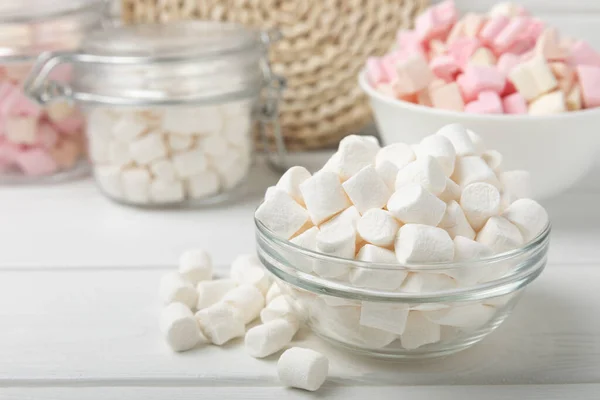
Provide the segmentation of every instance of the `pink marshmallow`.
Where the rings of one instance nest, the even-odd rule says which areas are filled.
[[[501,99],[496,92],[487,91],[480,94],[478,99],[469,103],[465,107],[465,112],[471,113],[484,114],[502,114],[503,112]]]
[[[453,81],[457,74],[459,73],[460,69],[459,65],[453,57],[448,55],[440,55],[431,60],[429,65],[434,74],[448,82]]]
[[[457,82],[462,92],[463,96],[466,101],[470,101],[476,99],[482,91],[492,91],[500,94],[504,90],[506,83],[506,78],[500,73],[496,67],[492,66],[480,66],[468,65],[464,73],[458,77]]]
[[[422,42],[436,38],[444,40],[448,33],[457,19],[457,12],[453,0],[445,0],[438,4],[429,8],[415,19],[415,30]]]
[[[397,67],[398,80],[395,86],[396,89],[400,95],[415,93],[427,87],[434,79],[434,74],[430,69],[425,59],[422,55],[415,54],[406,60],[398,64]]]
[[[397,47],[403,52],[409,51],[416,52],[425,53],[419,36],[414,30],[408,30],[402,29],[397,32],[396,39]]]
[[[510,20],[508,17],[502,15],[491,18],[487,21],[479,33],[479,37],[483,43],[492,44],[504,28],[509,24]]]
[[[497,35],[496,37],[492,39],[494,49],[496,53],[500,54],[512,47],[521,35],[522,35],[529,24],[529,19],[526,17],[513,17],[510,21]]]
[[[568,57],[568,63],[575,66],[583,65],[600,66],[600,54],[593,49],[587,42],[581,40],[576,42],[571,46],[570,53]]]
[[[2,81],[0,84],[0,102],[2,102],[16,90],[19,90],[17,86],[8,81]]]
[[[37,136],[37,144],[45,149],[49,149],[55,147],[59,139],[59,135],[56,129],[49,123],[44,122],[39,125]]]
[[[6,138],[10,141],[17,144],[34,144],[36,141],[37,119],[33,117],[10,116],[6,118],[4,127]]]
[[[520,63],[520,57],[514,54],[510,53],[503,53],[499,58],[496,66],[500,73],[507,77],[511,70]]]
[[[47,151],[40,148],[34,148],[22,151],[16,158],[16,163],[26,175],[36,176],[49,175],[57,171],[58,165]]]
[[[81,132],[81,130],[85,122],[83,117],[79,114],[75,114],[64,119],[60,121],[53,121],[52,124],[58,131],[60,133],[68,135],[73,135]]]
[[[542,56],[548,60],[565,60],[567,56],[565,49],[561,47],[557,30],[553,28],[548,28],[540,35],[537,42],[535,46],[535,51]]]
[[[532,39],[536,41],[545,29],[545,23],[539,19],[531,18],[527,27],[523,33],[522,38],[528,38]]]
[[[506,96],[502,99],[503,109],[506,114],[527,114],[528,110],[527,103],[524,98],[519,92]]]
[[[367,77],[370,83],[375,86],[379,83],[384,81],[384,74],[381,67],[380,59],[376,57],[368,57],[366,64],[366,71]]]
[[[9,165],[14,163],[18,154],[21,152],[19,146],[7,140],[0,138],[0,162],[6,165]]]
[[[481,47],[481,42],[476,38],[463,37],[458,39],[448,47],[448,53],[454,57],[454,58],[462,69],[468,62],[468,61],[478,48]]]
[[[41,114],[42,110],[40,106],[39,106],[28,98],[25,95],[21,89],[15,86],[13,90],[4,97],[0,105],[0,114],[7,116],[24,116],[37,118]]]
[[[600,67],[585,65],[579,65],[576,69],[582,93],[583,103],[585,108],[600,107]]]

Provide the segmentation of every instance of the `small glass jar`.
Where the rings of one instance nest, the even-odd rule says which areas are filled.
[[[495,330],[512,312],[525,288],[540,275],[546,264],[550,235],[549,224],[539,236],[521,248],[480,260],[423,265],[379,264],[333,257],[307,250],[275,235],[256,219],[257,254],[263,264],[273,275],[282,292],[294,310],[316,334],[333,343],[357,353],[384,358],[404,358],[409,359],[428,358],[452,354],[474,345]],[[321,277],[315,271],[336,271],[336,278]]]
[[[89,170],[84,158],[85,151],[82,114],[66,100],[42,108],[24,95],[22,85],[36,58],[45,51],[70,51],[76,49],[86,34],[100,26],[106,4],[100,0],[64,0],[52,2],[40,0],[4,1],[0,6],[0,183],[16,183],[64,180],[84,174]],[[52,71],[52,79],[68,81],[72,72],[68,65]]]
[[[85,110],[90,158],[97,184],[102,192],[110,198],[124,204],[148,207],[213,204],[230,198],[242,192],[253,156],[252,124],[257,120],[264,124],[271,121],[277,128],[277,103],[282,82],[271,73],[266,57],[270,35],[229,23],[190,21],[174,24],[124,26],[97,32],[87,37],[78,53],[57,53],[40,60],[27,85],[27,92],[43,104],[63,98],[73,100]],[[72,81],[68,86],[47,78],[53,69],[70,63],[74,68]]]

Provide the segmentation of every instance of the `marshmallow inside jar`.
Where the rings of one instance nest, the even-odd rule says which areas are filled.
[[[255,213],[257,252],[262,263],[273,275],[296,313],[319,336],[350,351],[382,358],[425,358],[446,355],[468,348],[488,335],[510,315],[525,287],[537,277],[545,267],[550,228],[548,216],[542,206],[527,197],[527,173],[523,171],[504,171],[501,153],[487,147],[478,134],[459,125],[450,125],[418,143],[402,143],[404,162],[385,161],[394,168],[381,168],[383,156],[394,152],[399,145],[382,148],[372,136],[348,136],[342,140],[337,151],[321,169],[312,173],[301,167],[293,167],[267,193]],[[504,176],[521,177],[516,184]],[[474,154],[494,154],[483,159]],[[466,159],[477,158],[477,162],[462,162]]]
[[[243,193],[253,158],[252,132],[258,103],[265,88],[271,83],[264,72],[266,45],[260,32],[236,24],[204,21],[190,21],[174,24],[158,24],[115,27],[94,33],[86,38],[79,53],[64,57],[50,58],[46,65],[64,60],[71,63],[74,71],[72,83],[65,91],[67,96],[85,109],[88,135],[88,149],[97,185],[103,194],[120,203],[145,207],[193,206],[218,203],[236,197]],[[40,63],[39,74],[29,87],[30,93],[44,101],[52,101],[44,90],[51,78],[43,74],[43,63]]]
[[[0,7],[0,96],[0,183],[48,183],[70,180],[87,173],[89,168],[85,160],[84,119],[80,109],[64,99],[43,107],[27,97],[24,86],[37,57],[47,51],[74,51],[79,48],[82,38],[91,31],[99,27],[102,19],[103,2],[99,0],[88,1],[74,0],[61,1],[55,4],[38,0],[26,0],[17,2],[4,2]],[[62,65],[51,71],[52,78],[59,82],[69,82],[73,70],[67,65]]]

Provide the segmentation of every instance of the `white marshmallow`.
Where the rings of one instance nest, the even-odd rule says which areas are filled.
[[[166,132],[185,135],[200,134],[204,134],[208,135],[217,133],[223,128],[223,120],[220,112],[217,107],[211,106],[203,106],[201,107],[191,107],[187,108],[177,107],[171,107],[166,109],[162,120],[162,127]]]
[[[185,195],[184,192],[184,187],[183,182],[158,179],[152,181],[150,185],[150,198],[152,202],[161,204],[174,203],[178,203],[184,200]]]
[[[291,322],[297,323],[298,321],[296,314],[291,306],[284,296],[280,295],[267,304],[265,308],[261,310],[260,314],[260,318],[263,324],[274,320],[281,319],[285,319]]]
[[[133,161],[131,154],[129,150],[129,144],[125,142],[117,140],[112,140],[108,143],[107,152],[108,161],[111,165],[120,166],[125,166],[129,164]]]
[[[447,205],[445,214],[437,226],[447,231],[451,238],[453,239],[457,236],[462,236],[471,239],[475,239],[475,232],[469,223],[460,205],[455,201],[450,201]]]
[[[110,196],[116,198],[120,198],[124,197],[122,185],[120,168],[115,166],[96,166],[94,169],[94,176],[96,181],[102,190],[103,191]]]
[[[190,282],[186,281],[181,275],[175,272],[173,272],[165,275],[161,278],[159,288],[159,294],[164,304],[168,304],[178,302],[186,305],[187,307],[192,308],[196,306],[197,300],[197,292]]]
[[[395,187],[395,181],[398,171],[416,159],[414,152],[409,145],[402,143],[394,143],[379,150],[375,158],[375,167],[377,172],[389,188],[393,190]]]
[[[226,304],[230,305],[239,311],[242,319],[246,325],[258,317],[265,305],[264,296],[255,286],[247,284],[243,284],[238,286],[230,291],[223,297],[221,301]]]
[[[388,161],[383,161],[375,167],[377,173],[382,180],[383,180],[390,190],[395,190],[395,183],[397,174],[399,170],[392,162]]]
[[[452,261],[454,257],[454,246],[452,240],[446,231],[440,228],[417,224],[405,224],[398,232],[395,243],[395,251],[397,259],[402,263],[414,263],[443,262]]]
[[[267,199],[271,197],[275,192],[275,191],[280,190],[275,187],[277,186],[271,186],[267,188],[265,192],[264,199]]]
[[[134,203],[143,204],[150,202],[150,182],[151,178],[149,173],[146,169],[138,168],[131,168],[122,172],[121,179],[124,195],[127,201]]]
[[[353,259],[355,254],[356,244],[356,231],[349,227],[345,229],[332,229],[322,230],[317,234],[316,241],[316,247],[317,251],[325,254],[342,258]],[[340,262],[336,262],[320,260],[313,267],[314,272],[321,277],[330,278],[340,277],[348,272],[348,266]]]
[[[502,166],[503,158],[502,154],[496,150],[489,150],[482,153],[481,157],[491,169],[497,173],[501,170]]]
[[[294,347],[285,351],[279,359],[277,366],[279,379],[286,386],[312,391],[319,389],[327,377],[329,366],[329,362],[325,356],[313,350],[302,348]]]
[[[455,201],[459,201],[461,194],[461,190],[460,186],[450,179],[448,177],[446,180],[446,186],[443,192],[439,194],[439,199],[447,203],[453,200]]]
[[[459,124],[450,124],[443,127],[436,132],[436,134],[446,137],[452,144],[455,150],[457,156],[465,156],[477,154],[477,150],[466,128]]]
[[[132,113],[123,113],[114,124],[112,128],[112,135],[120,141],[127,142],[136,138],[149,130],[148,124],[141,118]]]
[[[289,169],[282,175],[277,184],[276,188],[285,192],[296,201],[301,205],[305,205],[299,186],[302,183],[308,179],[312,176],[309,171],[305,168],[300,166],[294,166]]]
[[[521,170],[505,171],[499,175],[499,178],[503,188],[502,199],[503,204],[507,206],[519,199],[531,197],[531,177],[528,171]]]
[[[340,297],[322,295],[318,297],[325,302],[328,306],[335,307],[341,307],[348,306],[359,307],[360,305],[360,301],[348,299]]]
[[[245,327],[244,323],[239,317],[235,309],[230,305],[220,302],[196,312],[195,316],[203,332],[210,341],[216,345],[222,345],[234,338],[243,336],[245,333]]]
[[[391,194],[390,190],[383,180],[381,179],[372,165],[368,165],[359,171],[354,175],[345,181],[342,185],[344,190],[358,211],[363,214],[370,209],[375,209],[384,207]]]
[[[441,167],[434,157],[428,156],[423,156],[412,162],[400,170],[397,175],[395,185],[395,189],[397,190],[407,185],[412,183],[421,185],[425,189],[437,196],[444,191],[446,183],[446,177]]]
[[[153,162],[150,166],[150,170],[153,176],[158,179],[166,181],[174,181],[176,178],[175,170],[172,163],[168,159],[163,159]]]
[[[198,147],[200,147],[205,154],[213,158],[224,157],[228,157],[230,147],[226,139],[219,135],[211,135],[202,138],[199,140]]]
[[[395,236],[401,225],[388,210],[376,209],[371,209],[364,214],[358,221],[356,227],[359,236],[366,241],[376,246],[386,247],[391,246],[394,242]]]
[[[176,152],[189,149],[193,143],[193,137],[188,135],[170,134],[167,137],[167,141],[169,146],[172,150]]]
[[[529,199],[519,199],[512,203],[501,215],[516,226],[520,231],[523,237],[524,242],[528,242],[536,238],[544,229],[547,226],[549,219],[547,212],[540,204],[533,200]]]
[[[278,190],[277,189],[270,198],[266,199],[258,208],[255,214],[256,218],[261,222],[276,235],[286,239],[290,238],[302,228],[309,219],[309,213],[286,193]]]
[[[268,304],[276,298],[282,295],[281,289],[279,285],[275,282],[273,283],[272,283],[268,290],[266,295],[265,298],[266,303]]]
[[[298,329],[298,325],[283,319],[279,319],[268,322],[264,324],[253,327],[245,334],[245,348],[249,355],[256,358],[263,358],[275,353],[283,348],[290,343]]]
[[[340,213],[326,222],[323,223],[318,229],[322,231],[333,230],[343,230],[348,229],[356,231],[357,229],[357,224],[361,217],[360,213],[353,205]],[[357,235],[357,244],[360,239]]]
[[[239,146],[241,142],[247,141],[250,135],[250,130],[252,126],[252,121],[250,117],[250,111],[248,110],[244,112],[235,116],[230,116],[226,118],[223,130],[224,130],[224,135],[229,143],[235,146]]]
[[[212,157],[210,160],[210,164],[216,171],[220,177],[222,186],[228,189],[234,188],[240,184],[248,173],[250,167],[251,161],[250,153],[247,151],[243,151],[234,148],[230,148],[227,157]]]
[[[211,280],[213,273],[213,266],[211,257],[209,253],[202,249],[194,249],[185,251],[182,253],[179,259],[179,268],[178,270],[182,277],[186,279],[194,285],[201,281]]]
[[[377,139],[371,136],[365,136],[351,135],[341,139],[337,153],[329,160],[323,170],[330,171],[338,175],[340,180],[344,181],[348,179],[366,166],[374,164],[376,155],[380,148]]]
[[[301,247],[312,251],[316,251],[317,249],[316,245],[317,241],[317,236],[320,230],[316,227],[312,227],[299,235],[291,239],[290,242],[295,244]],[[311,273],[313,269],[315,263],[311,260],[307,260],[305,256],[301,256],[294,262],[293,266],[303,272],[307,273]]]
[[[178,352],[190,350],[199,343],[206,343],[208,341],[201,331],[198,323],[190,309],[184,304],[175,302],[168,305],[161,311],[160,324],[161,331],[165,337],[167,342],[172,349]]]
[[[454,172],[452,176],[452,179],[463,188],[471,183],[480,182],[488,183],[497,187],[500,187],[500,183],[494,172],[482,158],[478,156],[470,156],[466,157],[461,157],[457,158]]]
[[[531,102],[529,105],[529,109],[528,111],[529,115],[547,115],[561,113],[567,111],[566,101],[564,93],[560,90],[555,91],[550,93],[545,94]]]
[[[492,249],[487,246],[462,236],[456,236],[454,239],[455,262],[477,260],[493,255]],[[482,281],[489,271],[480,265],[467,266],[466,264],[443,272],[455,279],[459,286],[469,286]]]
[[[90,158],[95,164],[104,164],[109,162],[109,145],[110,141],[105,137],[105,132],[102,132],[102,134],[92,135],[89,131],[91,125],[87,125],[89,126],[88,131],[88,150]]]
[[[234,289],[238,285],[233,279],[218,279],[216,280],[203,280],[199,281],[196,287],[198,298],[196,308],[197,310],[201,310],[219,302],[224,297],[226,293]]]
[[[437,160],[446,176],[451,176],[454,169],[455,160],[456,156],[456,152],[452,143],[447,137],[440,135],[431,135],[426,137],[422,140],[417,148],[417,157],[432,156]]]
[[[134,161],[141,165],[145,165],[149,164],[153,161],[163,158],[167,155],[167,150],[163,136],[160,132],[152,132],[134,141],[129,144],[129,150]]]
[[[366,268],[356,267],[350,273],[350,282],[357,287],[369,288],[383,290],[395,290],[401,285],[407,274],[406,271],[400,268],[394,270],[382,269],[378,269],[374,267]],[[386,249],[368,244],[366,244],[359,251],[356,258],[357,260],[372,263],[394,264],[398,263],[394,252]]]
[[[360,316],[360,324],[369,327],[400,335],[404,332],[406,326],[407,318],[409,314],[409,309],[407,304],[399,304],[379,302],[373,302],[363,301],[362,304]]]
[[[351,206],[350,201],[344,191],[337,175],[331,172],[325,171],[320,171],[299,185],[300,191],[306,204],[307,209],[313,223],[318,225],[338,213]]]
[[[492,216],[487,221],[483,228],[477,233],[476,241],[489,247],[496,253],[500,253],[515,249],[523,245],[524,241],[523,237],[519,229],[513,224],[505,218],[498,216]]]
[[[460,205],[471,226],[477,231],[481,229],[489,217],[499,214],[500,210],[501,200],[500,193],[496,187],[487,183],[479,182],[468,185],[463,189],[460,200]]]
[[[236,282],[241,285],[246,284],[254,286],[264,295],[268,290],[271,284],[271,280],[267,272],[258,258],[255,254],[239,255],[232,263],[230,270],[230,277]]]
[[[476,151],[475,154],[479,155],[483,154],[486,150],[485,144],[482,138],[474,132],[471,130],[467,129],[466,131],[474,146]]]
[[[188,178],[186,181],[186,190],[189,196],[193,199],[199,199],[211,196],[217,194],[220,189],[220,184],[218,175],[212,171],[204,171]]]
[[[435,323],[441,325],[458,327],[463,328],[475,328],[480,327],[490,320],[495,315],[495,309],[492,307],[477,303],[455,306],[454,306],[441,310],[425,312],[423,313],[426,318]]]
[[[427,344],[439,342],[441,335],[440,326],[432,322],[423,315],[423,312],[417,311],[410,311],[406,322],[406,326],[404,331],[400,338],[402,347],[408,350],[416,349]]]
[[[429,293],[450,290],[456,288],[457,284],[455,280],[446,274],[439,273],[421,272],[416,273],[419,277],[421,281],[421,286],[420,291],[424,293]]]
[[[194,149],[189,151],[184,152],[173,155],[172,162],[178,176],[182,178],[188,178],[206,171],[208,165],[206,155],[199,149]]]
[[[409,293],[420,293],[423,285],[423,278],[421,274],[413,272],[408,273],[401,286],[399,287],[398,292]]]
[[[408,184],[399,188],[390,198],[387,204],[388,209],[392,215],[403,223],[424,224],[424,225],[437,226],[444,215],[446,208],[446,204],[441,200],[418,184]]]
[[[489,247],[483,244],[462,236],[457,236],[454,238],[455,254],[454,261],[463,261],[476,260],[488,257],[493,255],[493,250]]]

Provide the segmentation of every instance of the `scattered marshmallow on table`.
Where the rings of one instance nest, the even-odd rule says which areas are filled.
[[[254,254],[244,254],[236,257],[231,265],[230,272],[230,276],[238,285],[247,284],[256,287],[264,296],[267,292],[271,284],[271,280],[267,272],[256,255]]]
[[[176,302],[168,305],[162,310],[160,320],[161,330],[167,342],[172,349],[177,352],[186,351],[191,349],[200,343],[206,343],[208,340],[201,331],[197,321],[189,308],[184,304]]]
[[[197,303],[197,293],[192,283],[186,280],[177,272],[172,272],[167,274],[166,274],[161,278],[159,292],[161,298],[164,304],[169,304],[174,302],[178,302],[184,304],[190,308],[194,308]]]
[[[315,391],[320,388],[327,378],[329,367],[329,360],[323,355],[313,350],[298,347],[294,347],[285,351],[279,359],[277,367],[279,377],[283,384],[287,386],[311,391]]]
[[[258,317],[265,304],[264,296],[255,286],[244,284],[239,286],[238,286],[227,293],[225,295],[220,301],[231,306],[240,312],[240,316],[246,325]]]
[[[297,324],[284,319],[275,319],[254,327],[248,330],[245,336],[245,348],[249,355],[256,358],[264,358],[282,349],[291,342],[298,329]]]
[[[207,251],[201,249],[187,250],[180,256],[179,263],[179,273],[194,285],[201,281],[211,280],[213,272],[212,259]]]
[[[281,295],[282,295],[281,289],[279,285],[275,282],[273,282],[269,288],[265,297],[265,301],[267,305],[268,304],[273,300]]]
[[[297,317],[293,309],[289,303],[283,295],[279,295],[266,304],[266,306],[261,310],[260,314],[260,318],[263,323],[266,323],[278,319],[284,319],[288,320],[292,322],[297,322]]]
[[[195,316],[205,336],[215,345],[222,345],[235,338],[245,335],[245,326],[244,322],[239,316],[235,309],[231,305],[220,302],[198,311]]]
[[[522,7],[505,3],[496,4],[488,15],[468,13],[459,19],[453,0],[430,6],[417,17],[414,30],[399,29],[395,48],[381,57],[369,57],[365,68],[368,84],[384,96],[437,109],[480,114],[516,114],[547,115],[600,106],[600,92],[597,88],[600,81],[600,54],[584,41],[560,35],[556,29],[536,18],[532,18]]]
[[[227,293],[235,288],[238,284],[232,279],[217,279],[215,280],[206,280],[198,282],[196,287],[198,298],[196,307],[197,311],[206,308],[220,301]]]

